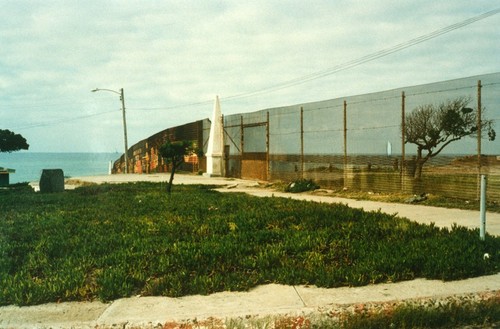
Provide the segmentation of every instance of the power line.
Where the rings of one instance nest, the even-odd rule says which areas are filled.
[[[400,51],[424,42],[466,26],[494,15],[500,12],[500,8],[496,9],[468,19],[434,31],[430,33],[417,37],[396,45],[364,56],[335,66],[325,70],[320,71],[286,81],[276,85],[251,92],[234,95],[222,99],[238,99],[248,97],[279,90],[306,83],[307,82],[325,77],[341,71],[346,70]]]
[[[336,65],[330,68],[299,77],[257,90],[219,98],[222,100],[235,100],[255,96],[280,90],[288,88],[326,77],[342,71],[347,70],[406,49],[451,32],[489,17],[500,13],[500,8],[498,8],[479,15],[417,37],[404,42],[375,52],[347,62]],[[167,110],[193,106],[209,104],[213,103],[213,100],[207,100],[198,102],[174,106],[147,108],[129,108],[129,110],[139,110],[143,111],[158,110]]]
[[[326,77],[334,74],[392,54],[414,46],[424,42],[438,37],[497,14],[500,12],[500,7],[482,14],[417,37],[396,45],[375,52],[347,62],[336,65],[330,68],[282,82],[272,86],[249,92],[242,93],[220,98],[222,100],[235,100],[255,96],[288,88]],[[76,117],[63,119],[17,127],[15,129],[20,130],[54,125],[79,120],[114,112],[114,110]],[[176,105],[161,107],[139,108],[128,108],[129,111],[151,111],[176,109],[202,105],[213,104],[213,99],[180,105]]]
[[[67,118],[56,120],[30,124],[29,125],[21,126],[13,128],[15,130],[22,130],[35,128],[49,126],[65,123],[98,116],[114,112],[116,112],[116,110],[111,110],[113,111],[109,111],[96,113],[70,118]]]

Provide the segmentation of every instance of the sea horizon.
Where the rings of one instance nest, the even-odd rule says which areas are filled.
[[[122,153],[114,152],[42,152],[20,151],[21,152],[4,153],[0,153],[0,167],[14,169],[15,173],[10,174],[10,184],[39,181],[43,169],[62,169],[66,178],[82,176],[103,175],[109,174],[110,164],[119,159]]]

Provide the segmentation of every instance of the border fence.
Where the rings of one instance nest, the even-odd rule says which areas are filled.
[[[130,173],[145,173],[166,172],[170,170],[169,166],[165,160],[160,156],[159,151],[160,146],[167,140],[175,141],[176,140],[189,140],[193,142],[195,147],[203,147],[206,151],[206,143],[208,139],[208,134],[210,130],[210,121],[207,119],[202,120],[166,129],[138,142],[128,149],[128,167]],[[204,157],[200,159],[194,155],[185,158],[185,162],[181,169],[188,171],[196,172],[205,170],[206,165]],[[124,154],[113,163],[112,173],[116,174],[125,172]]]
[[[435,105],[461,97],[469,97],[468,107],[483,112],[479,116],[498,124],[500,117],[500,72],[484,75],[402,88],[386,91],[262,110],[250,113],[224,116],[225,176],[268,181],[280,180],[287,182],[302,179],[312,179],[322,187],[333,189],[347,189],[355,191],[388,192],[411,194],[429,193],[458,199],[473,200],[478,199],[480,175],[485,174],[488,178],[488,199],[500,201],[500,143],[498,139],[491,141],[484,137],[465,137],[446,146],[441,153],[424,163],[421,179],[413,179],[417,151],[415,145],[404,142],[403,133],[406,115],[420,106],[428,104]],[[208,119],[197,127],[198,143],[206,144],[209,128]],[[204,171],[203,159],[199,159],[199,170]]]

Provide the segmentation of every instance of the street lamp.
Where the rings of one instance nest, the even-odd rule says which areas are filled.
[[[95,88],[92,92],[102,91],[106,91],[114,93],[120,95],[121,104],[122,108],[123,123],[124,133],[124,149],[125,173],[128,173],[128,157],[127,153],[128,149],[127,135],[126,118],[125,109],[124,92],[122,87],[119,92],[114,90],[109,89],[105,89]]]

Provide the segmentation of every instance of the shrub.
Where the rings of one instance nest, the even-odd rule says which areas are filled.
[[[318,189],[320,186],[316,184],[313,180],[309,179],[309,180],[304,179],[300,179],[290,183],[285,189],[285,192],[296,193],[298,193],[308,191],[312,191]]]

